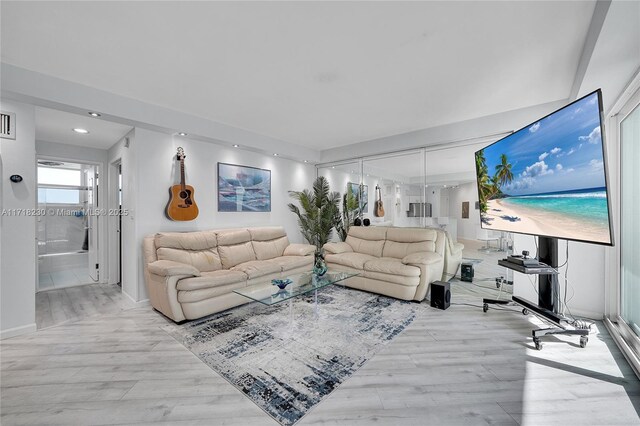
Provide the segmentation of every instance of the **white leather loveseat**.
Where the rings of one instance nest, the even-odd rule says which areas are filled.
[[[261,227],[259,228],[227,229],[206,231],[159,233],[145,237],[143,244],[144,252],[144,274],[150,301],[153,307],[176,322],[198,318],[249,302],[248,298],[233,293],[234,289],[265,282],[288,275],[310,271],[313,266],[315,246],[304,244],[290,244],[283,227]]]
[[[431,229],[419,228],[351,227],[345,242],[329,243],[324,245],[325,259],[329,268],[336,270],[357,272],[361,274],[343,281],[346,286],[389,296],[399,299],[421,301],[426,297],[431,282],[442,279],[444,264],[444,233]]]

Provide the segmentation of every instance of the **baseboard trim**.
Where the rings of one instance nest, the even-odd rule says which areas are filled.
[[[25,334],[32,333],[37,331],[37,327],[35,323],[0,331],[0,341],[5,339],[14,337]]]
[[[122,294],[123,294],[137,307],[141,307],[150,305],[150,303],[149,299],[145,299],[140,301],[136,301],[133,297],[126,292],[127,291],[122,290]]]

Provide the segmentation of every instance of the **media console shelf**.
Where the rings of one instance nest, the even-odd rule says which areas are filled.
[[[571,325],[569,320],[558,312],[559,300],[559,287],[557,281],[558,271],[554,268],[542,263],[535,266],[524,266],[504,259],[498,261],[498,264],[509,269],[525,274],[541,275],[548,277],[544,280],[539,278],[539,300],[538,304],[532,302],[519,296],[512,296],[510,300],[483,299],[483,311],[487,312],[489,304],[507,304],[512,301],[523,307],[522,312],[525,316],[530,312],[539,318],[554,325],[556,327],[532,330],[533,341],[537,350],[541,350],[543,345],[540,338],[549,335],[575,335],[580,336],[580,347],[585,348],[588,341],[589,329],[577,328]]]

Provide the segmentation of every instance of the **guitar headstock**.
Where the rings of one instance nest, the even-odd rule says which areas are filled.
[[[183,160],[186,156],[182,147],[178,147],[177,150],[177,158],[179,161]]]

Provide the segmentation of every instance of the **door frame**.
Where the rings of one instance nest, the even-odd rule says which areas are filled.
[[[122,271],[121,261],[120,233],[119,216],[113,215],[109,215],[107,219],[108,249],[107,247],[108,257],[108,284],[117,284],[120,279],[120,275]],[[119,205],[118,202],[118,177],[123,161],[121,156],[109,162],[108,167],[108,191],[107,204],[111,210],[117,209]],[[120,291],[122,291],[122,287],[120,284]]]
[[[107,265],[105,238],[106,232],[105,222],[100,215],[96,216],[98,232],[98,260],[99,266],[98,271],[99,281],[96,283],[104,283],[106,274],[108,270]],[[80,158],[45,155],[40,155],[36,153],[35,157],[36,169],[36,192],[38,186],[37,180],[38,170],[38,160],[47,160],[65,162],[95,166],[97,175],[101,177],[104,169],[104,163],[99,161],[93,161]],[[106,208],[101,201],[105,199],[106,182],[103,179],[98,186],[98,197],[100,208]],[[36,279],[39,280],[38,248],[36,243]],[[38,281],[36,281],[36,293],[38,289]],[[38,197],[36,193],[36,206],[38,202]],[[38,217],[34,217],[34,221],[37,221]],[[37,230],[37,222],[36,227]]]

